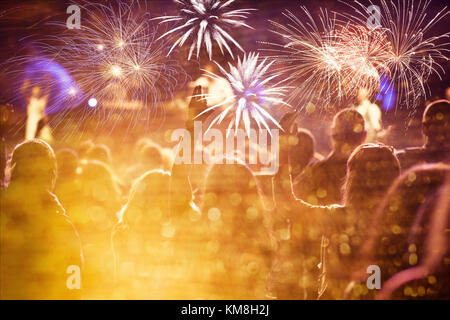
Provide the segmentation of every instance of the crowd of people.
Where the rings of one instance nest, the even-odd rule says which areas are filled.
[[[240,159],[235,159],[236,164],[175,164],[173,153],[146,137],[136,142],[132,165],[118,176],[109,146],[88,140],[78,145],[55,149],[40,139],[25,140],[6,153],[2,140],[2,176],[0,227],[0,299],[297,299],[423,299],[450,298],[449,246],[450,202],[450,101],[438,100],[428,105],[423,115],[422,132],[426,142],[424,146],[400,150],[380,143],[367,143],[367,124],[356,108],[343,109],[335,115],[330,132],[334,147],[327,157],[317,157],[314,134],[297,126],[298,112],[287,113],[280,121],[279,170],[275,175],[259,175]],[[206,105],[201,96],[201,87],[196,87],[189,108],[186,130],[192,130],[194,121]],[[381,288],[371,289],[367,284],[369,266],[380,267]],[[73,279],[77,274],[80,269],[80,283]]]

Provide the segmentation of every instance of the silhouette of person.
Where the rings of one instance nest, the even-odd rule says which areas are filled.
[[[358,99],[358,106],[356,106],[356,110],[364,117],[366,127],[367,135],[366,142],[376,142],[379,134],[382,130],[382,113],[379,107],[375,104],[370,101],[368,95],[368,90],[365,88],[360,88],[358,92],[357,101]]]
[[[30,140],[17,145],[12,153],[11,164],[11,180],[6,190],[2,192],[1,203],[1,260],[1,287],[0,294],[2,299],[75,299],[81,297],[81,274],[75,275],[78,279],[73,283],[69,281],[67,272],[70,266],[76,266],[80,272],[82,268],[82,254],[80,240],[77,233],[56,196],[52,193],[56,177],[56,162],[54,152],[48,144],[40,140]]]
[[[98,144],[92,146],[87,150],[86,155],[86,159],[100,161],[108,165],[111,165],[112,161],[110,148],[104,144]]]
[[[450,102],[447,100],[437,100],[426,107],[422,121],[422,132],[426,140],[425,145],[421,147],[409,148],[398,152],[397,155],[401,163],[403,169],[407,169],[417,164],[437,162],[443,161],[448,163],[450,160]]]
[[[303,129],[297,129],[296,139],[293,139],[291,148],[290,157],[290,162],[292,169],[291,173],[293,177],[296,177],[302,173],[302,172],[314,158],[315,151],[314,150],[315,142],[314,138],[312,134],[309,130]],[[294,182],[295,185],[295,179]]]
[[[355,257],[366,234],[371,216],[384,194],[400,172],[399,163],[391,148],[386,146],[369,144],[357,147],[349,157],[343,188],[343,205],[321,206],[314,206],[300,199],[296,199],[293,194],[276,192],[286,178],[275,176],[274,181],[277,213],[285,216],[288,220],[290,233],[285,238],[289,244],[280,244],[280,248],[287,247],[285,257],[275,264],[274,276],[286,274],[287,281],[282,278],[278,281],[281,288],[276,288],[272,292],[279,290],[278,296],[289,295],[293,292],[299,296],[308,299],[319,297],[332,298],[338,298],[342,296],[345,288],[350,279],[348,271],[352,269],[355,261]],[[280,141],[280,165],[286,165],[288,156],[289,148],[285,146],[288,140],[284,137]],[[292,283],[296,283],[303,289],[303,293],[296,288],[292,288]],[[293,265],[300,271],[292,276]],[[286,260],[291,263],[281,263]]]
[[[112,237],[115,259],[115,265],[118,294],[121,298],[137,298],[164,299],[175,297],[170,295],[175,293],[169,291],[172,283],[173,267],[178,262],[174,259],[170,241],[173,234],[170,230],[168,210],[168,194],[170,178],[170,174],[161,170],[151,170],[137,179],[132,188],[127,202],[119,214],[119,220],[114,228]]]
[[[334,118],[331,130],[331,135],[333,142],[333,150],[325,159],[312,164],[306,168],[300,176],[295,179],[296,186],[295,189],[296,195],[312,204],[328,205],[341,203],[342,199],[341,192],[343,182],[346,174],[347,160],[350,155],[355,148],[364,142],[366,135],[364,119],[355,109],[344,109],[337,114]]]
[[[417,249],[417,265],[401,271],[394,275],[385,282],[382,289],[376,298],[379,299],[386,299],[403,295],[402,297],[425,299],[450,299],[450,276],[448,272],[448,260],[450,256],[450,246],[448,234],[450,223],[449,215],[450,211],[450,199],[447,194],[450,194],[450,167],[446,168],[446,180],[439,190],[433,192],[427,197],[427,201],[422,205],[418,213],[419,217],[423,219],[422,210],[430,212],[424,212],[429,223],[422,229],[417,223],[413,226],[410,239],[411,244],[408,246],[410,265],[414,265],[416,257],[413,249]],[[415,243],[418,244],[417,248],[414,247]],[[426,235],[423,229],[426,229]]]
[[[78,201],[72,210],[69,215],[80,234],[81,239],[86,262],[84,276],[84,285],[86,298],[103,298],[113,286],[111,279],[113,272],[113,261],[111,243],[111,234],[113,227],[117,221],[117,214],[120,210],[122,203],[122,198],[121,191],[118,185],[110,167],[106,164],[102,162],[93,160],[82,160],[77,175],[76,190],[79,190],[77,194]]]
[[[201,195],[208,166],[201,164],[174,164],[171,171],[170,196],[170,210],[172,218],[179,217],[187,217],[192,209],[193,200],[197,204],[201,202]],[[195,138],[194,131],[194,119],[203,111],[207,108],[207,103],[205,98],[202,93],[202,87],[198,86],[194,88],[191,100],[189,105],[187,118],[185,126],[190,135],[190,141],[180,141],[180,143],[190,143],[191,149],[190,159],[193,159]],[[204,117],[196,120],[201,121]]]
[[[441,163],[416,166],[407,171],[395,181],[381,202],[370,224],[367,234],[367,241],[363,244],[359,258],[362,270],[355,270],[354,279],[349,296],[356,299],[371,297],[368,293],[361,290],[365,283],[358,284],[359,280],[364,279],[363,274],[368,265],[376,265],[380,267],[382,282],[392,279],[392,283],[388,285],[382,296],[395,299],[416,298],[440,298],[449,296],[448,283],[449,285],[448,269],[445,265],[445,258],[448,254],[448,236],[445,236],[445,228],[448,228],[448,207],[445,201],[439,201],[445,188],[445,177],[450,173],[450,167]],[[420,277],[409,278],[408,273],[403,271],[420,266],[425,267],[428,272],[423,273],[424,269],[412,271],[419,271]],[[400,281],[404,276],[411,281]]]
[[[208,173],[206,180],[205,194],[201,208],[203,218],[208,221],[210,239],[208,247],[212,262],[210,281],[213,296],[222,299],[262,299],[266,297],[266,282],[270,269],[274,247],[274,240],[270,233],[271,227],[269,217],[264,209],[260,194],[260,190],[255,178],[250,170],[243,164],[238,162],[237,164],[215,164]]]
[[[60,201],[63,205],[68,211],[68,212],[72,212],[72,208],[76,207],[76,203],[78,202],[79,198],[79,186],[77,178],[78,157],[75,151],[68,148],[59,150],[56,154],[57,166],[58,172],[54,192]]]
[[[163,148],[159,144],[155,143],[148,139],[138,141],[135,150],[138,162],[130,167],[126,170],[127,181],[132,181],[138,178],[145,173],[151,170],[161,169],[162,170],[169,170],[170,168],[167,158],[163,152]]]

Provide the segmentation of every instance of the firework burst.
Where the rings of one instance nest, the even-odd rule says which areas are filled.
[[[381,7],[380,24],[377,29],[382,31],[391,47],[385,60],[385,64],[388,70],[387,75],[391,80],[397,92],[398,101],[410,107],[414,107],[426,98],[428,91],[427,81],[433,73],[440,78],[444,70],[439,61],[448,61],[450,32],[434,36],[428,36],[429,30],[450,13],[446,6],[431,17],[426,13],[431,1],[398,0],[389,2],[385,0],[381,0]],[[357,23],[365,24],[371,14],[363,4],[357,2],[353,5],[349,4],[355,13],[351,15],[344,15]]]
[[[270,46],[263,50],[276,61],[276,70],[281,73],[287,84],[295,87],[290,96],[290,101],[303,104],[310,102],[330,105],[339,103],[342,99],[355,97],[359,88],[365,88],[371,94],[375,92],[379,86],[380,79],[379,72],[386,67],[384,63],[390,46],[386,42],[383,32],[368,30],[366,27],[342,22],[336,18],[336,14],[331,14],[324,10],[320,10],[319,19],[317,23],[305,7],[300,7],[307,20],[298,17],[290,11],[286,11],[282,14],[289,20],[287,24],[270,21],[273,27],[272,32],[281,38],[281,43],[265,43]]]
[[[388,65],[387,61],[392,48],[385,34],[382,30],[371,30],[365,26],[350,24],[341,26],[337,34],[340,40],[340,62],[343,73],[344,85],[344,92],[346,97],[354,97],[360,88],[364,88],[369,96],[373,96],[379,90],[381,79],[381,74],[388,72]]]
[[[229,42],[243,52],[244,51],[238,42],[229,33],[232,28],[241,27],[252,28],[244,22],[253,9],[243,9],[231,10],[230,6],[235,0],[224,1],[220,0],[174,0],[174,2],[180,6],[179,14],[175,16],[166,16],[158,18],[162,20],[161,23],[176,22],[177,26],[163,34],[161,38],[169,36],[173,34],[180,34],[179,38],[175,41],[169,53],[169,55],[176,46],[183,46],[187,41],[191,42],[188,58],[189,61],[192,57],[195,50],[197,59],[198,59],[202,45],[205,47],[211,61],[212,55],[213,40],[217,43],[223,55],[225,48],[233,59],[234,57]]]
[[[289,88],[281,86],[271,86],[270,83],[279,75],[275,74],[269,75],[268,69],[272,66],[273,62],[268,62],[267,59],[260,60],[258,54],[250,53],[242,58],[238,58],[237,67],[229,63],[229,72],[216,63],[224,77],[230,82],[234,95],[229,97],[222,102],[204,110],[198,117],[210,111],[221,109],[218,114],[210,123],[208,130],[217,123],[220,124],[229,114],[233,116],[229,123],[227,132],[229,133],[234,126],[236,135],[242,119],[247,135],[250,136],[251,120],[252,118],[260,130],[262,125],[270,132],[269,123],[273,123],[276,126],[281,129],[280,125],[268,111],[271,107],[283,105],[290,107],[283,99],[286,93]],[[218,80],[219,76],[205,70],[208,76]]]
[[[148,11],[140,6],[138,1],[125,4],[117,1],[116,5],[109,6],[97,4],[86,4],[82,11],[88,13],[79,30],[67,30],[64,26],[55,23],[56,27],[64,27],[65,31],[57,36],[51,36],[38,43],[45,56],[59,62],[70,74],[76,80],[77,90],[72,90],[71,95],[81,95],[85,100],[95,98],[101,108],[92,108],[92,111],[98,110],[107,116],[113,112],[122,114],[127,110],[134,110],[137,118],[144,120],[149,120],[158,113],[163,102],[172,97],[172,93],[185,73],[176,61],[167,58],[167,53],[170,47],[165,40],[157,40],[160,33],[157,26],[152,25]]]

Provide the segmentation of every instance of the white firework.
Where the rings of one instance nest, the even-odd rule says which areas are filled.
[[[268,111],[271,107],[283,105],[290,107],[283,99],[289,87],[277,86],[271,86],[270,82],[279,75],[277,74],[269,74],[269,69],[272,65],[274,61],[267,63],[267,59],[259,61],[259,54],[251,53],[242,58],[238,58],[237,67],[229,63],[229,73],[223,67],[216,63],[222,73],[227,79],[231,85],[234,94],[220,103],[206,109],[197,116],[198,117],[210,111],[221,109],[218,115],[213,119],[208,128],[207,131],[213,126],[222,122],[228,114],[234,114],[229,123],[227,132],[230,133],[234,126],[236,134],[242,119],[247,135],[250,136],[251,120],[252,118],[260,130],[262,124],[270,133],[269,122],[282,129],[279,123]],[[206,76],[219,80],[219,76],[206,70]],[[213,97],[213,93],[205,97]]]
[[[220,0],[174,0],[181,8],[178,15],[174,16],[167,16],[156,18],[162,20],[160,23],[176,22],[178,25],[161,36],[161,38],[174,34],[180,35],[173,45],[169,53],[170,54],[176,46],[182,46],[188,41],[192,41],[189,52],[188,59],[190,61],[195,49],[197,59],[198,59],[202,45],[204,45],[211,61],[212,57],[212,52],[213,40],[217,43],[223,55],[224,53],[224,47],[233,58],[234,58],[229,42],[243,52],[244,51],[238,42],[231,36],[229,32],[232,28],[241,27],[253,28],[246,24],[244,21],[253,9],[243,9],[231,10],[229,7],[235,0],[224,1]]]

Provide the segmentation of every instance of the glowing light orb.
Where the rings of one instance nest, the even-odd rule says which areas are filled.
[[[98,102],[97,99],[93,98],[92,98],[88,100],[88,105],[93,108],[97,106]]]
[[[68,95],[75,96],[77,92],[77,90],[75,88],[71,87],[68,92],[70,94]]]
[[[110,70],[111,74],[115,77],[120,77],[122,73],[122,71],[120,67],[115,65],[113,66],[112,66]]]

